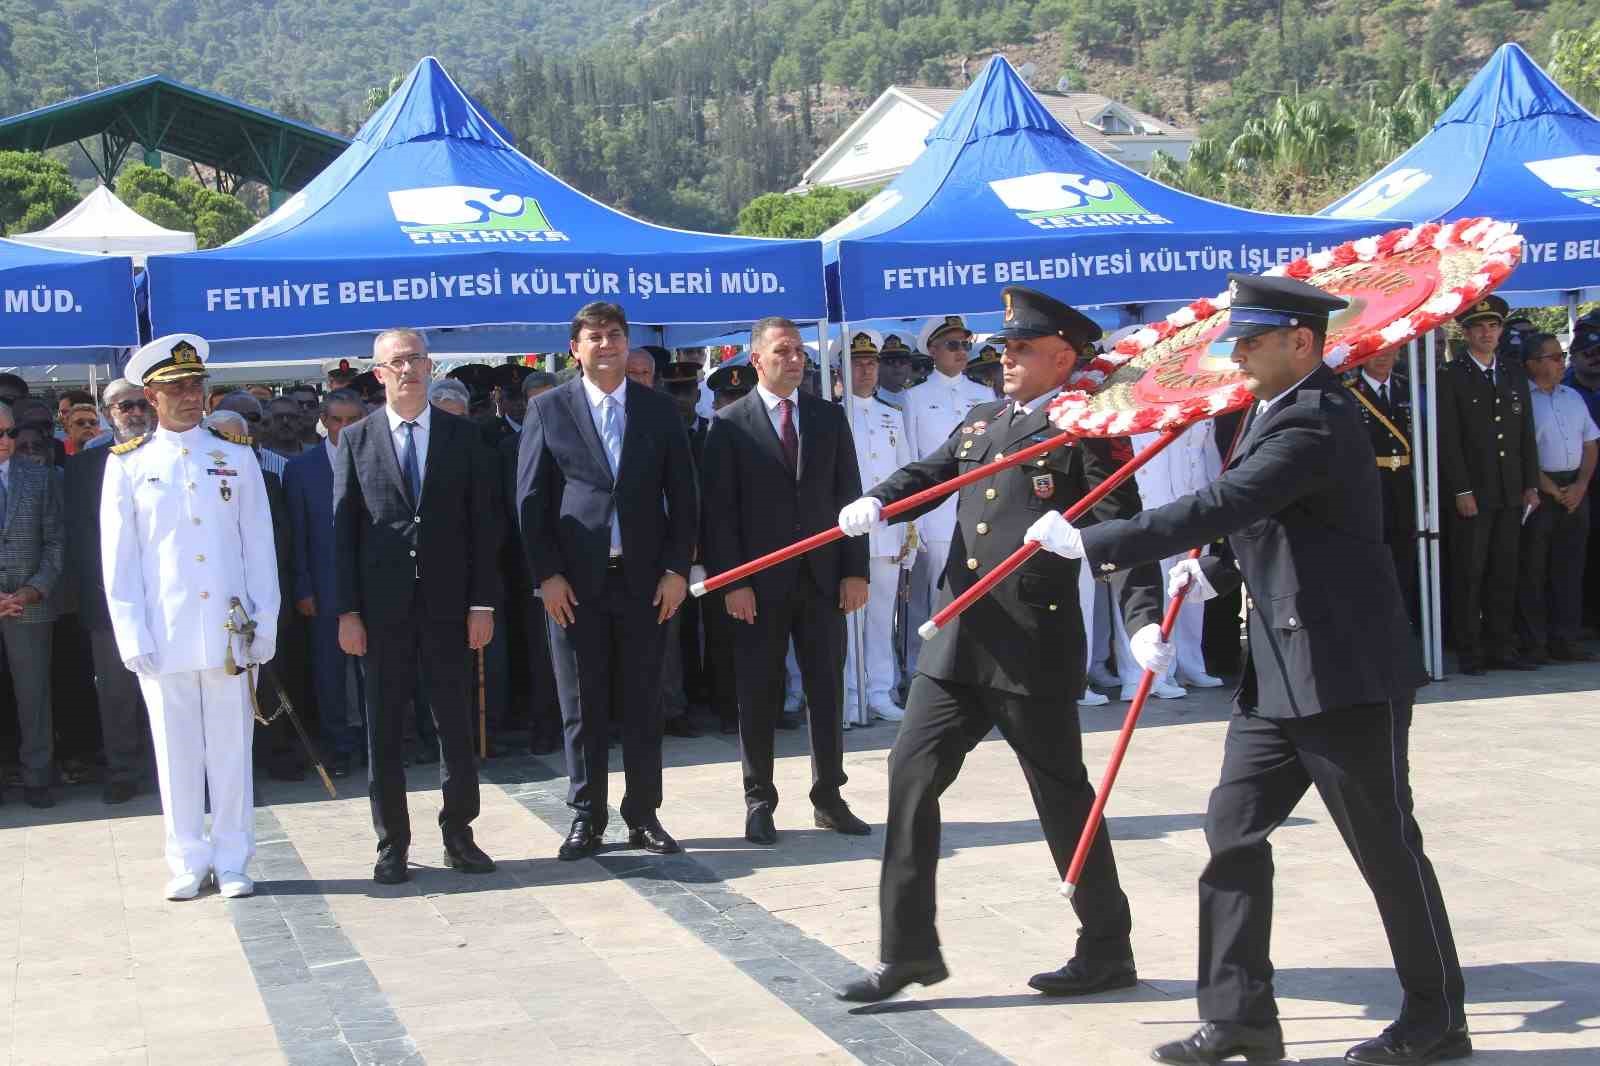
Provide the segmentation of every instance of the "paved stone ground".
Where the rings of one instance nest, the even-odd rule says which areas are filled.
[[[389,1063],[723,1064],[932,1063],[1115,1066],[1145,1061],[1148,1047],[1194,1026],[1195,878],[1205,856],[1201,817],[1218,761],[1227,697],[1217,690],[1150,707],[1110,807],[1119,865],[1132,901],[1141,984],[1134,990],[1077,1002],[1045,1000],[1024,987],[1028,974],[1063,963],[1074,935],[1014,758],[995,736],[978,747],[947,797],[939,903],[951,980],[883,1006],[846,1011],[829,988],[876,958],[878,837],[850,840],[809,827],[805,733],[780,734],[780,846],[761,850],[743,841],[736,749],[727,737],[667,741],[667,824],[689,851],[669,860],[626,849],[615,817],[612,846],[597,860],[563,864],[553,858],[567,821],[558,761],[502,758],[487,767],[478,839],[502,864],[497,874],[473,879],[442,869],[431,831],[438,800],[431,767],[412,769],[415,881],[389,889],[371,884],[372,835],[359,781],[330,803],[315,784],[258,784],[259,895],[246,901],[165,902],[156,800],[107,810],[91,788],[70,789],[55,811],[33,812],[12,792],[0,813],[0,1055],[13,1066],[197,1063],[242,1066]],[[1412,738],[1413,776],[1428,847],[1442,881],[1465,967],[1477,1062],[1515,1066],[1600,1063],[1600,820],[1593,801],[1600,733],[1600,664],[1448,681],[1424,690]],[[1374,906],[1315,795],[1277,835],[1276,965],[1290,1055],[1327,1064],[1391,1019],[1399,999]],[[850,733],[848,797],[860,814],[882,826],[891,725]],[[1126,704],[1084,711],[1090,771],[1098,778]]]

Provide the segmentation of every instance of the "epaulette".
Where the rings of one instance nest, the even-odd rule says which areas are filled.
[[[892,410],[896,411],[900,410],[895,406],[874,393],[872,398],[877,402]]]
[[[227,432],[213,425],[205,427],[215,436],[228,442],[248,447],[252,445],[252,441],[250,437]]]
[[[1297,404],[1316,407],[1320,407],[1322,402],[1323,392],[1319,389],[1303,389],[1298,392],[1296,398]]]
[[[148,433],[124,442],[112,445],[110,449],[112,454],[121,455],[131,452],[147,443],[152,439],[152,435]]]

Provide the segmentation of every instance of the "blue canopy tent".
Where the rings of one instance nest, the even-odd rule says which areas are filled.
[[[149,258],[150,321],[155,332],[194,331],[212,342],[213,357],[226,361],[369,354],[371,334],[396,324],[428,329],[434,351],[514,352],[565,348],[570,315],[586,302],[604,298],[621,304],[638,323],[661,327],[651,339],[671,346],[680,335],[703,336],[771,314],[812,321],[826,317],[820,244],[703,234],[658,227],[615,211],[571,188],[518,152],[510,135],[430,58],[424,58],[337,160],[268,218],[221,249]]]
[[[61,363],[90,364],[112,363],[118,350],[139,344],[133,290],[133,266],[129,257],[85,255],[0,240],[0,360],[16,365],[40,365]]]
[[[1255,272],[1385,227],[1378,222],[1265,214],[1212,202],[1162,185],[1108,159],[1079,141],[1056,120],[1003,58],[996,56],[928,136],[922,154],[882,192],[822,237],[829,274],[830,313],[837,320],[994,311],[1007,284],[1026,284],[1078,306],[1145,305],[1190,300],[1223,290],[1229,270]],[[1115,313],[1104,315],[1103,327],[1123,324]]]
[[[1516,44],[1502,45],[1421,140],[1358,188],[1320,212],[1329,218],[1384,217],[1413,223],[1484,215],[1518,223],[1525,240],[1524,259],[1501,293],[1515,304],[1538,305],[1600,298],[1600,121],[1575,102]]]

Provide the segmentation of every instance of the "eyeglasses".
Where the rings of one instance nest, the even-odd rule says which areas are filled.
[[[956,351],[954,350],[970,351],[973,346],[973,342],[969,339],[964,340],[949,340],[941,342],[939,346],[948,350]]]
[[[68,421],[68,427],[74,429],[83,429],[94,428],[98,426],[98,419],[90,418],[79,418]]]
[[[430,359],[426,353],[401,356],[390,360],[377,362],[375,366],[384,368],[395,373],[403,373],[413,367],[418,367],[426,363]]]
[[[149,410],[150,405],[148,401],[142,398],[118,401],[109,406],[118,413],[127,414],[137,411],[143,412]]]

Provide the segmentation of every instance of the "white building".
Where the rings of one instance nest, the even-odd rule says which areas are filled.
[[[843,188],[863,188],[885,183],[900,174],[922,151],[925,138],[962,93],[960,89],[890,86],[839,136],[804,173],[800,186],[825,185]],[[1143,172],[1157,149],[1181,162],[1186,160],[1196,132],[1160,120],[1093,92],[1036,92],[1041,102],[1077,139],[1126,166]]]

